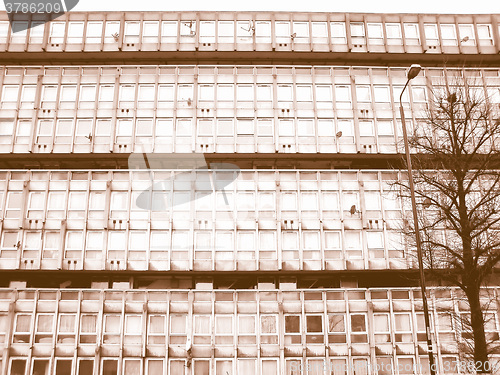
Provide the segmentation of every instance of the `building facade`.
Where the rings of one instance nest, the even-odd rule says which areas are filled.
[[[4,347],[0,367],[3,375],[232,375],[277,374],[390,375],[429,373],[423,310],[414,250],[402,237],[403,216],[410,207],[398,197],[393,182],[406,179],[402,164],[402,126],[398,108],[409,64],[422,63],[423,71],[410,84],[402,99],[409,131],[424,118],[432,87],[438,87],[452,76],[472,77],[476,90],[500,107],[500,15],[406,15],[390,14],[174,12],[85,13],[71,12],[46,24],[42,15],[19,16],[10,24],[6,14],[0,14],[0,165],[0,340]],[[461,344],[467,333],[455,317],[468,314],[460,289],[431,283],[428,287],[432,338],[438,374],[465,374],[467,370]],[[485,313],[487,338],[498,341],[500,306],[492,302]],[[485,288],[485,298],[500,297],[500,283]],[[493,366],[500,364],[500,356],[491,356]]]

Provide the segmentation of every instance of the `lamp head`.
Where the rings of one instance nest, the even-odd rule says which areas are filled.
[[[407,74],[408,81],[409,80],[411,80],[416,77],[419,73],[421,69],[421,66],[418,64],[412,64]]]

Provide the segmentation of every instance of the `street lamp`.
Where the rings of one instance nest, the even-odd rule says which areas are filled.
[[[424,272],[422,247],[418,222],[418,217],[416,205],[415,191],[409,145],[405,119],[402,103],[402,96],[409,82],[418,75],[421,69],[421,66],[417,64],[412,64],[407,74],[407,81],[400,95],[400,113],[402,124],[403,135],[405,150],[409,183],[415,234],[416,238],[417,255],[418,259],[420,285],[423,303],[424,317],[426,332],[426,338],[428,349],[429,365],[431,375],[435,375],[436,371],[434,361],[430,327],[430,323],[426,291],[425,273]]]

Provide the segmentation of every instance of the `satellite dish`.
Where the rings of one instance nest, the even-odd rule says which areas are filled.
[[[339,131],[336,133],[336,137],[339,138],[341,137],[343,133],[341,132],[343,131]]]
[[[353,215],[357,212],[356,205],[352,205],[350,209],[350,214]]]

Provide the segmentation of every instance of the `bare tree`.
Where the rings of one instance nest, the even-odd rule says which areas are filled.
[[[488,99],[481,82],[465,75],[466,71],[457,69],[455,77],[444,77],[442,85],[432,86],[428,109],[422,121],[418,121],[409,142],[413,150],[412,160],[418,208],[425,267],[429,276],[443,280],[448,284],[458,286],[463,292],[470,309],[470,316],[465,317],[463,325],[469,324],[471,335],[462,342],[469,343],[477,373],[489,373],[488,353],[494,350],[495,343],[489,343],[485,331],[485,308],[481,294],[481,287],[485,285],[500,261],[500,179],[499,162],[500,122],[497,109]],[[405,233],[410,242],[415,238],[412,221],[408,216],[405,220]],[[406,181],[396,183],[404,200],[410,195]]]

